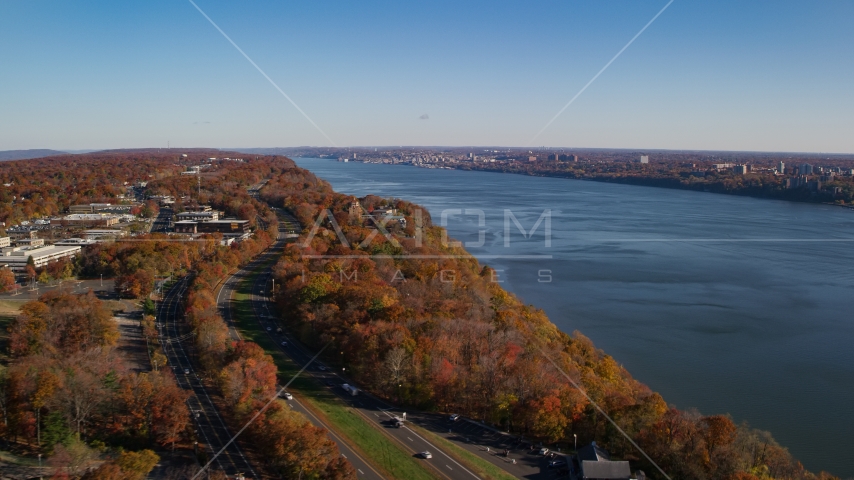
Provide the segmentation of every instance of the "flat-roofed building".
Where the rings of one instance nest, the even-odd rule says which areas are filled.
[[[79,238],[68,238],[54,242],[54,245],[61,246],[84,246],[93,245],[98,243],[96,240]]]
[[[16,240],[15,243],[17,246],[21,246],[36,247],[44,246],[45,243],[44,239],[34,238],[22,238]],[[9,245],[4,245],[7,246]]]
[[[6,264],[14,271],[24,271],[29,258],[32,258],[36,268],[44,266],[53,261],[63,258],[71,258],[78,254],[81,250],[81,246],[65,246],[47,245],[49,246],[31,247],[9,247],[3,248],[0,252],[0,263]]]
[[[8,237],[0,237],[0,248],[9,247],[11,244],[11,238],[7,236]]]
[[[197,233],[197,227],[199,224],[199,222],[191,220],[185,220],[181,221],[178,221],[173,224],[174,230],[177,233],[188,233],[193,234]]]
[[[156,195],[149,197],[152,200],[157,201],[160,206],[171,205],[175,204],[175,199],[173,196],[163,195]]]
[[[71,214],[59,219],[51,220],[51,224],[55,225],[58,224],[64,226],[110,226],[118,224],[120,219],[117,215],[95,213],[90,214]]]
[[[242,234],[249,233],[250,229],[249,222],[246,220],[228,219],[211,221],[198,223],[197,230],[200,233],[221,233],[225,234],[229,233],[238,234]]]
[[[88,204],[73,205],[69,207],[69,213],[74,214],[84,214],[95,213],[104,210],[109,209],[113,207],[113,205],[109,203],[92,203]]]
[[[176,216],[178,221],[182,221],[187,220],[203,222],[219,220],[219,212],[211,210],[212,211],[185,212],[180,213]]]
[[[174,232],[191,234],[200,233],[220,233],[226,235],[242,236],[251,232],[248,220],[227,219],[222,220],[208,221],[203,222],[188,220],[178,221],[174,223]]]
[[[112,229],[90,229],[84,231],[83,234],[86,239],[95,240],[103,239],[108,238],[118,238],[126,236],[127,232],[122,230]]]

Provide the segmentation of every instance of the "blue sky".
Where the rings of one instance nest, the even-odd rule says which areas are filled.
[[[675,1],[540,137],[531,139],[667,2],[663,0],[516,2],[252,1],[197,0],[197,4],[339,145],[480,145],[854,152],[854,1]],[[330,144],[187,0],[133,2],[0,0],[0,150],[32,148],[76,149],[167,146],[182,147],[258,147]]]

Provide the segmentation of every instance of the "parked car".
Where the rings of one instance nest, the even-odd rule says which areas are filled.
[[[460,415],[458,414],[451,414],[449,418],[450,422],[454,422],[460,419]]]
[[[549,468],[559,468],[564,467],[568,464],[564,458],[559,458],[549,462],[548,467]]]
[[[424,459],[431,459],[432,457],[432,456],[431,452],[427,451],[422,451],[424,452],[421,452],[417,455]]]
[[[189,374],[190,372],[189,368],[185,368],[184,370],[184,374]]]
[[[538,454],[539,455],[543,456],[547,455],[550,451],[548,448],[544,447],[543,447],[539,449]]]

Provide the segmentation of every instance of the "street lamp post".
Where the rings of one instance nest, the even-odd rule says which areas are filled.
[[[104,273],[100,274],[100,286],[103,287],[103,274]]]
[[[577,453],[577,435],[575,434],[573,434],[574,440],[574,448]]]

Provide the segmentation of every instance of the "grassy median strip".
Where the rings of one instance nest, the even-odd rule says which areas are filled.
[[[324,388],[308,375],[299,375],[288,389],[302,394],[299,399],[334,429],[336,433],[342,436],[373,464],[393,478],[402,479],[426,480],[436,478],[433,473],[414,459],[411,454],[395,443],[350,408],[339,398]],[[234,293],[233,321],[245,340],[255,342],[271,355],[278,368],[281,378],[289,380],[301,369],[281,351],[279,347],[261,327],[256,319],[251,300],[251,288],[258,271],[270,265],[264,265],[239,283]]]
[[[417,430],[418,434],[424,437],[432,443],[440,447],[456,460],[482,478],[489,480],[514,480],[517,478],[494,464],[430,431],[415,425],[410,422],[407,426],[413,430]]]

